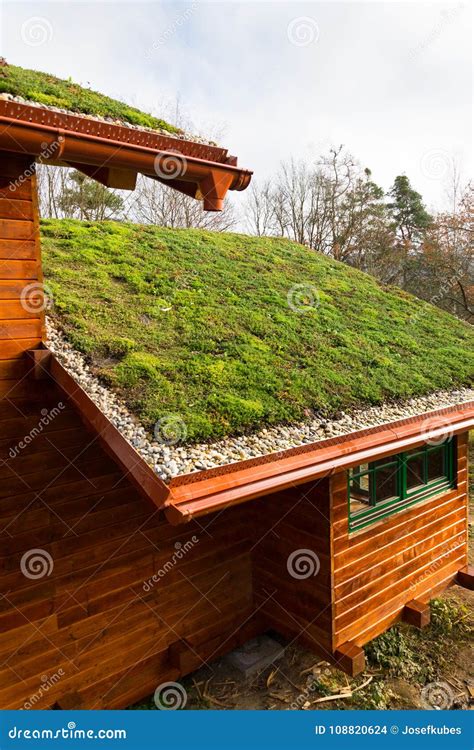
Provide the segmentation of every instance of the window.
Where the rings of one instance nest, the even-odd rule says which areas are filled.
[[[453,487],[455,483],[455,440],[450,439],[439,445],[433,446],[427,445],[402,453],[353,467],[348,473],[349,529],[353,531],[366,526],[386,516],[396,512],[428,497]]]

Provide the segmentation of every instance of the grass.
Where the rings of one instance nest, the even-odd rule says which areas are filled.
[[[198,230],[175,230],[115,222],[85,223],[69,220],[42,221],[43,252],[46,277],[54,302],[54,315],[75,346],[88,356],[99,374],[120,392],[132,410],[150,427],[165,414],[178,414],[186,423],[188,440],[205,439],[240,433],[270,425],[303,419],[313,411],[329,414],[361,404],[377,404],[389,399],[404,398],[471,382],[474,369],[474,335],[471,327],[446,313],[399,290],[382,288],[373,278],[287,240],[214,233]],[[288,293],[297,285],[303,285],[303,293],[297,296]]]
[[[466,606],[443,598],[435,598],[430,602],[431,612],[431,621],[429,627],[419,631],[404,624],[397,624],[369,643],[365,648],[368,663],[370,667],[384,670],[385,674],[410,680],[423,685],[436,679],[443,670],[449,666],[456,644],[471,642],[474,623]]]
[[[70,80],[64,80],[48,74],[34,70],[25,69],[17,66],[9,65],[0,68],[0,92],[4,92],[46,105],[57,107],[80,113],[105,117],[109,117],[141,126],[165,130],[171,133],[176,133],[181,131],[163,120],[142,112],[121,102],[79,85]]]

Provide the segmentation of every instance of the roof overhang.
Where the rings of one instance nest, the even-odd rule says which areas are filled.
[[[213,469],[180,476],[170,482],[170,495],[165,502],[166,516],[172,524],[187,522],[194,518],[307,482],[332,475],[337,471],[403,451],[427,442],[436,442],[474,428],[474,401],[422,414],[411,418],[351,433],[297,448]]]
[[[51,378],[63,391],[73,404],[90,430],[96,434],[105,449],[122,467],[140,492],[150,500],[156,508],[164,510],[168,521],[174,525],[188,522],[195,518],[331,475],[347,468],[413,448],[428,442],[435,445],[450,437],[466,432],[474,428],[474,401],[420,414],[409,418],[354,432],[299,447],[176,477],[167,486],[157,475],[67,371],[48,347],[27,352],[30,363],[30,376],[34,379]]]
[[[215,146],[100,121],[95,119],[60,113],[39,107],[0,100],[0,149],[29,155],[43,163],[69,165],[82,170],[89,176],[110,187],[133,189],[137,173],[141,173],[203,202],[205,211],[221,211],[228,190],[244,190],[250,183],[252,172],[238,168],[236,157],[230,156],[226,150]]]

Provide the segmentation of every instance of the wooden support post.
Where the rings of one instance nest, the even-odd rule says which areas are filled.
[[[337,648],[334,657],[339,668],[353,678],[365,670],[365,654],[363,649],[352,642],[348,641]]]
[[[474,590],[474,566],[469,565],[458,571],[456,581],[461,586],[470,590]]]
[[[430,622],[430,608],[429,603],[423,603],[417,600],[412,600],[406,604],[403,610],[402,617],[403,621],[420,629],[426,627]]]
[[[118,189],[130,190],[134,190],[136,186],[137,176],[137,172],[133,170],[123,169],[106,166],[102,167],[84,164],[79,164],[75,162],[68,162],[68,165],[107,187]]]
[[[182,639],[169,646],[168,651],[169,662],[172,667],[178,670],[179,674],[183,675],[187,674],[201,666],[199,657],[189,644],[185,639]]]

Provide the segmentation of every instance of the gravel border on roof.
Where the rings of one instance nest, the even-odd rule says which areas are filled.
[[[16,96],[7,92],[0,92],[0,100],[4,100],[35,107],[57,113],[94,120],[94,121],[116,125],[135,130],[144,131],[164,136],[178,140],[184,140],[211,146],[215,146],[215,143],[205,138],[184,132],[178,133],[169,131],[163,128],[152,128],[143,125],[139,125],[111,117],[88,114],[48,105],[32,100],[28,100],[20,96]]]
[[[179,415],[164,415],[155,428],[155,436],[144,427],[112,390],[104,386],[92,372],[83,355],[73,348],[62,333],[47,318],[47,344],[64,367],[143,458],[166,483],[176,476],[253,458],[350,433],[354,431],[387,423],[474,400],[474,388],[462,388],[450,391],[442,391],[396,403],[386,403],[378,406],[354,409],[350,413],[340,412],[335,419],[329,420],[317,415],[307,421],[291,425],[283,425],[265,428],[253,434],[222,439],[216,442],[185,445],[181,443],[186,433],[185,425]]]

